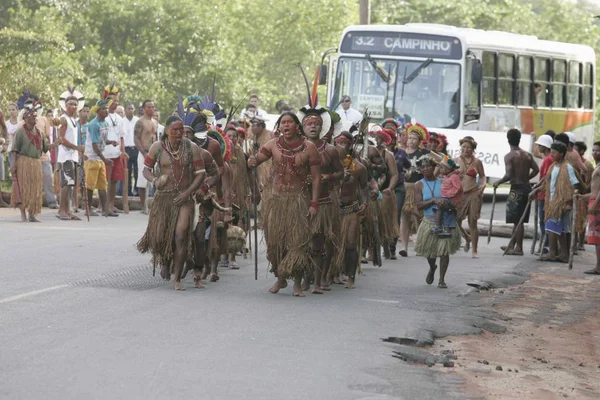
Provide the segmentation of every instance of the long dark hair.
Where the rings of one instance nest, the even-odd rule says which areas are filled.
[[[282,113],[276,122],[274,129],[279,132],[279,127],[282,119],[284,118],[282,117],[288,116],[292,117],[298,128],[300,135],[304,136],[304,131],[303,133],[302,125],[296,114],[290,111],[287,111]]]

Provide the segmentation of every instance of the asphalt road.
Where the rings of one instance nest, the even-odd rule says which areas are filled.
[[[396,345],[380,341],[383,337],[411,335],[425,327],[440,336],[455,333],[469,333],[473,328],[469,319],[473,311],[467,297],[459,297],[469,280],[509,276],[518,262],[528,262],[526,258],[501,257],[496,250],[503,239],[493,239],[491,245],[480,247],[481,260],[474,260],[461,251],[453,257],[447,279],[448,291],[425,285],[426,261],[415,256],[387,263],[381,268],[366,266],[355,291],[336,286],[333,291],[320,296],[308,294],[306,298],[294,298],[290,287],[275,295],[267,293],[274,280],[268,273],[262,247],[259,256],[259,279],[255,281],[252,261],[240,259],[241,270],[220,270],[221,280],[202,290],[193,289],[191,277],[186,278],[186,292],[175,292],[165,282],[153,277],[148,255],[139,255],[134,246],[146,227],[146,218],[138,212],[109,219],[97,217],[90,222],[58,221],[50,210],[45,210],[40,224],[20,223],[18,211],[2,209],[0,215],[2,277],[0,284],[0,399],[306,399],[439,399],[464,398],[460,380],[452,374],[442,374],[390,357]]]

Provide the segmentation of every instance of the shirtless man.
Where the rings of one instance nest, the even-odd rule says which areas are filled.
[[[138,249],[141,253],[151,252],[154,264],[162,266],[161,275],[165,280],[171,276],[175,290],[186,290],[181,283],[181,279],[184,263],[191,254],[194,238],[191,230],[194,216],[194,204],[192,196],[200,186],[204,176],[204,162],[199,148],[188,139],[184,137],[183,121],[177,116],[170,116],[166,122],[166,136],[152,144],[145,158],[143,173],[146,180],[151,181],[157,190],[149,216],[146,232],[137,245]],[[161,178],[154,178],[152,170],[158,161],[160,168]]]
[[[219,205],[228,211],[222,211],[216,209],[212,211],[209,240],[208,257],[210,265],[210,269],[206,265],[202,276],[202,280],[207,279],[209,272],[211,275],[210,282],[216,282],[219,280],[218,271],[218,266],[228,266],[227,235],[228,226],[233,220],[231,208],[231,184],[232,174],[231,169],[228,163],[228,159],[222,158],[223,164],[222,173],[217,179],[212,191]],[[216,131],[208,131],[209,138],[217,143],[221,143],[215,139],[221,134]]]
[[[396,202],[394,190],[398,180],[398,172],[396,163],[393,154],[385,147],[392,142],[391,135],[396,133],[387,129],[376,132],[376,147],[369,147],[368,152],[368,157],[371,164],[374,177],[378,184],[384,198],[379,202],[378,213],[379,230],[386,260],[387,259],[396,260],[396,242],[399,235],[399,231]]]
[[[330,283],[327,278],[333,256],[334,248],[338,248],[338,237],[340,233],[340,220],[339,203],[336,197],[331,197],[331,191],[336,183],[343,177],[344,171],[338,151],[334,146],[329,144],[322,139],[330,130],[331,122],[330,118],[326,120],[327,124],[324,124],[323,117],[329,117],[327,110],[320,108],[302,108],[301,113],[303,130],[309,141],[315,145],[321,158],[321,170],[319,206],[319,214],[311,221],[312,239],[312,245],[311,252],[315,266],[314,273],[314,286],[312,290],[312,294],[323,294],[327,290]],[[309,285],[308,278],[302,290],[307,290]]]
[[[600,210],[599,206],[600,200],[600,141],[593,144],[592,152],[592,156],[596,162],[596,166],[592,173],[591,188],[590,193],[582,196],[581,197],[588,202],[587,215],[588,213],[587,236],[587,243],[595,246],[596,254],[596,265],[594,269],[586,270],[584,273],[592,275],[600,275]]]
[[[532,155],[519,147],[521,132],[517,129],[510,129],[507,133],[507,139],[511,149],[504,159],[506,171],[504,177],[494,183],[494,189],[505,182],[510,181],[511,185],[510,193],[506,205],[506,223],[510,223],[514,224],[513,233],[515,240],[509,242],[506,254],[522,256],[523,252],[524,224],[528,222],[529,218],[529,209],[526,208],[529,194],[532,188],[529,182],[532,179],[539,173],[539,168]],[[522,224],[518,226],[519,221],[524,213],[526,213]]]
[[[478,241],[479,237],[477,223],[481,213],[483,195],[486,185],[486,178],[483,163],[473,154],[477,147],[477,143],[471,136],[467,136],[459,141],[461,148],[461,155],[454,160],[460,169],[464,198],[457,210],[457,224],[466,239],[465,251],[468,251],[471,244],[472,246],[472,258],[478,258]],[[462,220],[467,219],[470,235],[467,235],[462,228]],[[479,179],[479,186],[476,180]]]
[[[203,208],[202,205],[206,196],[211,188],[215,186],[219,179],[217,167],[211,154],[200,146],[204,143],[194,136],[194,130],[199,127],[199,124],[206,124],[203,119],[196,116],[195,120],[188,117],[186,119],[190,118],[192,122],[188,125],[184,125],[184,132],[187,138],[197,145],[205,167],[205,179],[200,186],[194,195],[197,205],[194,207],[201,207],[195,221],[194,238],[195,250],[193,259],[188,259],[183,276],[185,277],[188,271],[193,269],[195,288],[203,288],[202,273],[207,259],[207,255],[205,243],[205,234],[210,216],[210,206]]]
[[[311,237],[309,221],[317,216],[319,211],[320,173],[321,158],[315,146],[304,138],[300,122],[295,114],[286,111],[280,117],[276,125],[281,134],[279,138],[272,139],[263,146],[258,154],[249,158],[248,167],[253,168],[272,158],[274,170],[270,186],[272,191],[264,223],[268,234],[266,238],[267,246],[267,258],[271,262],[277,281],[269,291],[276,294],[281,289],[286,287],[288,278],[294,279],[294,296],[305,297],[301,287],[301,279],[310,271],[311,261],[309,254],[310,241],[306,239]]]
[[[353,137],[347,132],[342,132],[335,140],[337,148],[343,150],[344,158],[343,166],[344,168],[344,176],[342,180],[340,193],[341,225],[340,250],[334,264],[341,265],[348,279],[345,287],[349,289],[354,289],[356,271],[360,261],[358,252],[360,232],[360,216],[363,215],[366,208],[368,196],[367,169],[359,162],[352,157],[352,151]]]
[[[134,143],[139,152],[138,161],[138,171],[144,170],[144,161],[149,151],[150,147],[155,141],[157,129],[157,122],[153,119],[154,111],[154,104],[152,100],[145,100],[142,104],[143,115],[139,119],[134,128]],[[137,186],[142,208],[142,214],[149,214],[146,205],[146,199],[148,183],[145,174],[138,174]]]

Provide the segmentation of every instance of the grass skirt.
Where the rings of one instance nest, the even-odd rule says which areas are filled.
[[[155,266],[169,266],[172,273],[174,255],[175,249],[175,231],[181,206],[176,206],[173,202],[178,195],[175,191],[159,191],[155,194],[153,205],[150,211],[146,232],[137,244],[137,248],[140,253],[145,253],[150,252],[153,256],[152,261]],[[194,213],[190,212],[189,230],[185,242],[187,245],[187,253],[186,260],[194,259],[194,244],[193,223]],[[185,202],[183,206],[193,206],[193,201]]]
[[[220,258],[221,254],[228,254],[227,243],[228,241],[224,223],[225,214],[217,209],[214,209],[211,216],[211,221],[209,238],[208,251],[209,258],[212,260]],[[219,233],[218,224],[224,227],[220,230],[221,234],[220,236]],[[222,206],[225,204],[221,201],[218,202]]]
[[[405,202],[402,209],[402,215],[405,215],[409,224],[409,232],[412,234],[416,233],[420,223],[423,218],[423,214],[422,211],[417,209],[415,201],[415,184],[405,183],[406,194],[405,198]]]
[[[437,233],[433,233],[432,228],[436,225],[426,218],[423,218],[418,228],[415,249],[417,255],[427,258],[435,258],[454,254],[459,249],[461,237],[460,234],[459,229],[453,229],[451,238],[439,238]]]
[[[365,210],[365,214],[362,225],[363,245],[364,248],[369,248],[374,245],[374,243],[376,236],[376,231],[378,227],[377,217],[379,212],[379,208],[378,201],[369,199]]]
[[[331,272],[332,276],[338,275],[345,270],[345,256],[346,250],[358,249],[360,232],[360,219],[357,211],[343,215],[341,218],[341,233],[339,239],[339,248],[332,261]],[[352,249],[348,244],[348,239],[350,235],[354,235],[356,242]],[[353,225],[358,232],[352,232],[351,228]]]
[[[457,217],[457,221],[462,221],[467,219],[469,225],[476,224],[480,217],[482,205],[482,198],[479,194],[479,192],[477,189],[465,194],[463,200],[458,206],[456,211]]]
[[[341,224],[340,217],[340,207],[339,202],[332,201],[322,204],[320,204],[318,214],[310,221],[312,235],[323,234],[327,240],[337,244],[337,239],[340,233],[340,228]]]
[[[12,188],[13,192],[11,196],[11,207],[24,209],[35,215],[41,213],[43,198],[43,180],[42,167],[40,159],[36,159],[29,157],[19,155],[16,160],[18,187],[20,187],[20,194],[22,202],[19,206],[16,203],[16,195],[17,185],[13,184]]]
[[[280,278],[294,278],[312,272],[312,263],[309,253],[311,242],[311,230],[307,216],[308,210],[308,201],[302,196],[298,194],[274,194],[269,198],[268,212],[265,219],[265,230],[269,233],[266,237],[267,251],[267,257],[273,266],[276,276]]]
[[[379,202],[379,208],[378,221],[382,244],[388,246],[394,245],[396,240],[399,236],[398,216],[398,212],[396,204],[396,199],[393,193],[390,195],[383,193],[383,200]]]
[[[576,218],[575,222],[574,231],[579,234],[583,234],[585,232],[587,224],[587,216],[588,218],[587,209],[587,202],[581,198],[577,203]]]

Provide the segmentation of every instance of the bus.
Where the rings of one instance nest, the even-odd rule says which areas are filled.
[[[532,152],[535,138],[549,130],[560,132],[571,131],[591,149],[594,135],[595,83],[595,51],[589,46],[541,40],[534,36],[424,23],[410,23],[405,25],[363,25],[347,27],[343,32],[339,46],[323,55],[323,59],[330,54],[329,67],[321,66],[322,83],[327,83],[328,104],[338,104],[342,96],[350,96],[353,108],[370,113],[371,122],[379,122],[386,118],[403,119],[408,122],[419,122],[433,131],[446,134],[449,140],[449,151],[454,157],[459,154],[458,140],[467,135],[473,136],[478,143],[477,154],[484,163],[488,176],[498,178],[504,175],[503,157],[509,150],[505,133],[508,129],[519,128],[523,134],[521,147]]]

